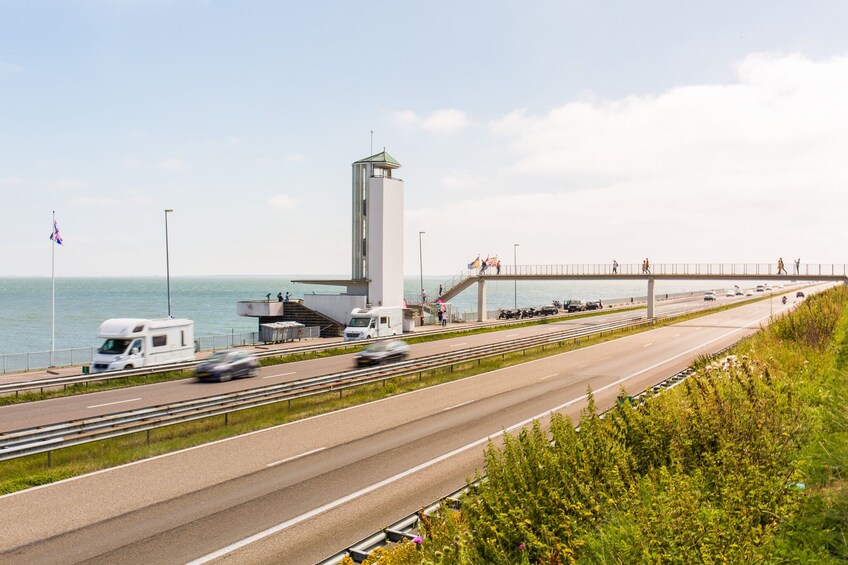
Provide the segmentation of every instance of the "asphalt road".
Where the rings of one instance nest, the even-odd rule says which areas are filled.
[[[7,517],[0,531],[0,561],[7,563],[180,563],[215,559],[227,563],[314,563],[463,485],[481,464],[484,447],[491,437],[496,442],[504,428],[512,429],[557,410],[575,417],[584,404],[587,387],[593,388],[599,409],[613,404],[620,387],[636,393],[685,368],[700,355],[716,351],[757,330],[774,313],[788,310],[777,298],[496,371],[128,465],[0,497],[0,515]]]

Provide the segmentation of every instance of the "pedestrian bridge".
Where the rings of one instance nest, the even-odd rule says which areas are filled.
[[[442,284],[441,300],[448,301],[471,286],[477,283],[478,295],[478,321],[486,321],[486,282],[492,280],[643,280],[647,281],[647,314],[649,318],[654,318],[654,285],[656,280],[701,280],[762,281],[805,282],[834,281],[848,283],[848,264],[802,264],[797,266],[790,260],[783,271],[778,272],[777,263],[651,264],[646,272],[642,264],[578,264],[540,265],[502,265],[500,270],[490,266],[485,269],[466,269]]]

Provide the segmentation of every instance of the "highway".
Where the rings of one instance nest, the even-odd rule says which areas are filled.
[[[80,419],[127,410],[147,407],[251,388],[269,384],[276,384],[348,370],[354,367],[353,353],[326,358],[288,363],[260,368],[257,377],[230,381],[225,383],[203,382],[187,379],[126,388],[0,407],[0,432],[45,425],[57,422]],[[462,336],[447,339],[411,345],[411,359],[511,339],[545,334],[569,328],[587,327],[600,322],[630,318],[640,315],[640,311],[614,312],[605,315],[582,318],[563,318],[551,323],[511,329],[505,331]],[[658,309],[659,313],[683,311],[704,307],[706,303],[699,297],[670,301]],[[742,297],[730,298],[720,297],[718,303],[740,301]]]
[[[0,535],[1,560],[6,563],[182,563],[194,560],[230,563],[314,563],[457,488],[481,466],[483,449],[490,436],[496,440],[502,431],[558,409],[575,417],[584,404],[587,387],[594,389],[599,409],[612,404],[621,386],[635,393],[687,367],[697,356],[718,350],[757,330],[774,313],[787,311],[777,297],[772,299],[562,354],[183,451],[0,497],[0,513],[7,518]],[[434,342],[420,345],[448,347],[457,343]],[[497,333],[459,338],[497,338]],[[548,325],[523,329],[543,332]],[[592,323],[592,318],[570,322]]]

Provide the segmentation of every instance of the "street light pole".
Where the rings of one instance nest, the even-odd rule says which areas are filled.
[[[423,277],[423,266],[422,239],[422,235],[426,233],[425,231],[419,231],[419,252],[420,274],[420,284],[421,292],[420,294],[422,302],[422,317],[423,315],[423,305],[425,300],[424,296]]]
[[[169,320],[171,317],[170,279],[169,258],[169,247],[168,224],[168,213],[173,212],[173,209],[164,209],[165,217],[165,224],[166,246],[166,276],[167,294],[168,316]]]
[[[516,277],[518,273],[517,266],[517,248],[520,244],[516,243],[514,245],[514,274]],[[514,281],[514,309],[517,309],[517,278]]]

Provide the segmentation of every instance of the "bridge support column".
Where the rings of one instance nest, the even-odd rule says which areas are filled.
[[[655,316],[654,312],[655,310],[655,281],[652,277],[648,279],[647,294],[647,318],[652,320]]]
[[[481,278],[477,281],[478,288],[477,311],[478,311],[477,318],[477,322],[485,322],[487,319],[486,285],[485,279]]]

